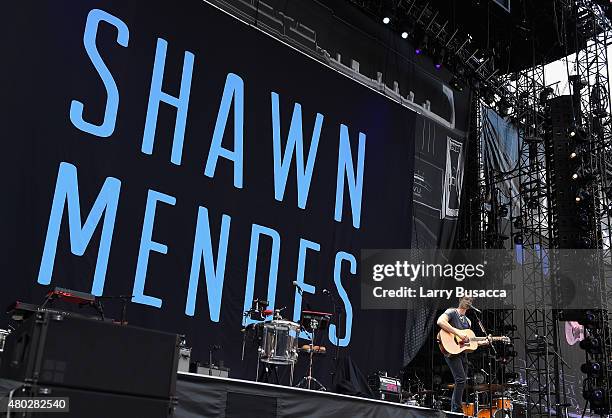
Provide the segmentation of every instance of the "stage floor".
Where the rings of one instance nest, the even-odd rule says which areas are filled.
[[[174,416],[180,418],[316,418],[396,418],[419,417],[462,417],[462,415],[425,408],[326,392],[322,392],[256,382],[178,372],[177,391],[178,403]]]

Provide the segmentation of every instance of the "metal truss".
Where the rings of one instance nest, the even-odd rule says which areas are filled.
[[[463,195],[461,199],[462,205],[457,234],[457,247],[464,249],[480,249],[485,248],[484,226],[486,222],[486,213],[483,202],[486,194],[485,177],[483,172],[482,131],[482,109],[478,92],[474,92],[471,104],[470,126],[468,134],[465,163]]]
[[[612,364],[610,360],[612,352],[612,344],[610,332],[609,304],[612,299],[607,283],[612,275],[611,227],[612,201],[612,120],[610,116],[610,85],[608,65],[608,49],[612,27],[603,10],[592,0],[572,0],[571,5],[571,12],[575,22],[575,41],[578,47],[576,54],[575,74],[567,74],[574,77],[572,85],[572,93],[579,108],[574,110],[575,126],[584,132],[587,139],[580,153],[581,166],[592,179],[585,187],[593,198],[589,229],[590,248],[595,249],[593,261],[597,266],[598,276],[593,278],[593,282],[585,285],[592,285],[593,293],[600,298],[596,302],[601,309],[597,316],[597,326],[586,332],[601,341],[601,351],[586,354],[587,361],[595,361],[605,365],[603,373],[597,377],[585,380],[585,391],[603,387],[610,400],[612,395]],[[611,411],[597,410],[596,405],[591,405],[591,409],[600,414]]]
[[[522,132],[522,140],[519,161],[519,187],[522,230],[522,275],[523,279],[525,355],[526,367],[525,373],[528,392],[528,416],[549,416],[556,412],[561,398],[559,390],[559,365],[556,357],[552,358],[550,348],[556,351],[558,345],[557,340],[556,313],[552,310],[550,264],[547,251],[550,245],[549,181],[546,160],[545,134],[548,114],[544,102],[541,98],[546,88],[543,65],[535,63],[533,67],[526,69],[515,75],[516,117]]]

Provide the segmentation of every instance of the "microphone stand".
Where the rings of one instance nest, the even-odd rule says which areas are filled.
[[[550,344],[547,336],[540,336],[540,337],[546,344],[548,348],[549,353],[550,352],[558,358],[563,364],[564,365],[570,369],[571,369],[571,367],[564,359],[554,348],[550,347]]]
[[[498,354],[496,349],[493,345],[493,342],[491,338],[483,324],[480,317],[474,308],[472,309],[477,320],[480,329],[484,334],[488,342],[488,359],[489,375],[487,376],[488,380],[489,392],[489,407],[490,415],[492,415],[493,409],[493,392],[492,388],[493,370],[492,358],[496,358],[497,354]],[[502,396],[502,409],[503,411],[504,404],[503,393]]]
[[[331,291],[326,291],[328,292],[324,292],[329,298],[332,304],[334,312],[334,320],[336,324],[336,344],[334,356],[334,368],[332,372],[331,371],[332,383],[338,368],[339,354],[340,347],[339,344],[339,328],[342,310],[337,304],[335,296],[333,295]]]
[[[538,337],[546,346],[546,354],[548,359],[548,353],[551,353],[559,359],[563,365],[570,369],[571,367],[558,352],[554,348],[554,344],[552,347],[548,340],[548,335],[538,336]],[[561,416],[568,416],[567,411],[568,405],[564,398],[564,403],[555,407],[560,409],[563,408],[565,412]],[[548,362],[547,363],[547,376],[549,375]],[[563,374],[562,378],[565,379],[565,377]],[[564,397],[565,399],[565,394]]]

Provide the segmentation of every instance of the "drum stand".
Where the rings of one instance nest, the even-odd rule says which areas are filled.
[[[317,320],[311,318],[310,325],[312,329],[312,336],[310,344],[309,357],[309,362],[308,375],[302,378],[295,387],[313,389],[311,386],[314,384],[316,388],[315,390],[323,391],[327,390],[324,385],[312,376],[312,370],[314,350],[315,332],[319,324]]]
[[[261,362],[261,354],[258,354],[258,358],[256,374],[256,382],[280,384],[280,380],[278,374],[278,369],[276,364]],[[289,386],[293,386],[294,368],[295,364],[292,362],[290,365]],[[264,363],[264,368],[260,378],[259,368],[261,363]],[[273,375],[277,382],[271,382],[270,379]]]

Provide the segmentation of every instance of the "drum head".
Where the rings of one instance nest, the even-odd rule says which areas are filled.
[[[493,418],[512,418],[511,411],[507,410],[495,410],[493,416]]]
[[[291,321],[285,320],[273,320],[265,323],[265,326],[273,327],[284,327],[290,329],[299,329],[300,325],[297,323]]]

